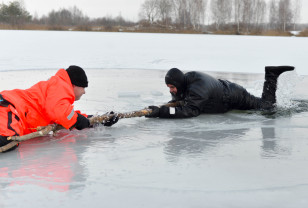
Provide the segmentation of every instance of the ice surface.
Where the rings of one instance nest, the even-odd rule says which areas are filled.
[[[163,96],[163,93],[159,91],[151,91],[151,95],[156,96]]]
[[[128,112],[142,109],[150,105],[160,105],[170,100],[170,95],[164,81],[164,76],[167,70],[176,65],[187,69],[227,71],[234,69],[233,73],[207,72],[215,77],[234,81],[242,85],[255,95],[261,95],[264,75],[261,69],[265,65],[293,64],[299,66],[297,72],[289,72],[284,74],[279,81],[278,90],[278,111],[274,114],[267,114],[253,111],[243,112],[236,111],[217,115],[202,115],[196,118],[175,120],[138,118],[122,119],[111,128],[98,126],[93,129],[61,131],[55,136],[49,136],[24,142],[17,150],[0,155],[0,207],[126,207],[139,208],[175,207],[179,208],[196,207],[241,207],[245,208],[274,207],[285,208],[289,207],[306,208],[308,204],[307,196],[308,186],[308,141],[307,137],[308,109],[308,79],[305,73],[307,48],[303,46],[308,39],[302,38],[283,38],[192,35],[103,33],[63,32],[1,31],[0,69],[5,71],[0,72],[0,89],[27,88],[41,80],[45,80],[54,74],[59,67],[66,67],[71,64],[81,65],[87,70],[89,85],[84,96],[75,104],[75,108],[89,114],[102,114],[112,110],[118,112]],[[140,96],[118,96],[132,92]],[[33,70],[12,71],[20,69],[37,69]]]
[[[165,70],[176,67],[186,71],[196,70],[209,71],[263,73],[264,66],[269,65],[294,65],[299,75],[308,75],[307,62],[308,47],[304,47],[308,42],[308,38],[291,37],[234,36],[216,35],[159,34],[131,33],[74,32],[62,31],[2,31],[0,33],[1,48],[0,53],[0,70],[33,69],[56,69],[74,64],[83,66],[84,68],[135,69],[156,69]]]
[[[119,92],[118,95],[118,97],[140,97],[140,94],[137,92]]]
[[[307,138],[308,104],[304,100],[301,108],[294,105],[290,111],[283,110],[275,115],[263,115],[257,112],[234,112],[216,115],[202,115],[196,118],[171,120],[138,118],[123,119],[110,128],[100,126],[82,131],[62,131],[55,135],[31,140],[24,143],[15,151],[0,155],[0,207],[83,207],[87,206],[120,207],[180,207],[303,207],[307,206],[308,177],[307,160],[308,142]],[[111,110],[125,112],[142,109],[147,106],[154,104],[158,105],[169,101],[170,96],[162,78],[165,72],[157,70],[120,70],[94,69],[87,71],[90,84],[84,97],[76,103],[75,108],[91,114],[101,114]],[[27,88],[39,80],[44,80],[55,73],[55,70],[30,71],[1,72],[0,89],[12,88],[12,78],[16,88]],[[209,73],[214,76],[236,81],[252,91],[259,92],[256,82],[262,82],[264,77],[249,74]],[[297,99],[298,93],[305,99],[297,88],[307,86],[308,78],[301,78],[296,85],[290,99]],[[123,98],[117,97],[124,89],[128,92],[139,92],[139,97],[130,96]],[[152,92],[161,92],[162,96],[154,96]],[[296,77],[295,72],[289,72],[292,76]],[[152,96],[152,102],[148,100]]]

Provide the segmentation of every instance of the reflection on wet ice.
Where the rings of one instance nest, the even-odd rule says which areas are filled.
[[[43,198],[50,198],[50,206],[57,205],[58,194],[64,194],[68,201],[75,201],[76,207],[81,200],[92,206],[106,196],[103,201],[118,205],[129,200],[134,204],[139,203],[140,207],[166,207],[164,202],[168,201],[171,207],[181,200],[182,207],[190,207],[189,199],[194,198],[197,206],[205,204],[212,199],[212,205],[217,203],[214,197],[231,201],[244,199],[255,202],[259,206],[263,198],[281,200],[280,193],[292,193],[297,190],[297,184],[306,184],[308,172],[305,168],[308,143],[307,136],[308,102],[304,99],[294,101],[294,105],[287,109],[279,107],[276,112],[233,111],[225,114],[205,115],[189,119],[174,119],[176,120],[139,118],[122,119],[111,128],[101,126],[81,131],[61,131],[54,137],[45,137],[25,142],[15,151],[0,155],[0,208],[3,197],[2,193],[13,195],[25,199],[31,198],[33,193],[27,191],[34,187],[43,192]],[[76,104],[75,108],[91,114],[104,113],[110,110],[126,112],[142,109],[152,104],[159,105],[169,101],[170,96],[162,78],[165,72],[151,70],[148,80],[137,79],[130,71],[106,70],[88,70],[92,81],[84,100]],[[230,77],[250,86],[255,80],[255,76],[231,74]],[[299,193],[305,194],[307,189],[303,186]],[[255,200],[256,193],[265,197]],[[153,201],[153,195],[161,201]],[[114,86],[103,91],[106,86]],[[293,178],[294,170],[299,170]],[[119,72],[122,78],[117,80]],[[12,197],[8,203],[14,202]],[[135,92],[132,94],[122,92]]]
[[[82,163],[82,154],[87,147],[85,140],[82,139],[80,135],[77,135],[65,133],[59,133],[58,137],[45,137],[25,142],[14,152],[10,152],[1,157],[0,178],[7,183],[7,186],[26,185],[31,184],[47,188],[46,189],[64,192],[83,184],[77,181],[85,181],[84,168]]]

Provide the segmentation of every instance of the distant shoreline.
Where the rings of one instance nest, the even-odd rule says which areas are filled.
[[[211,4],[207,6],[207,1],[199,1],[191,0],[175,2],[171,1],[146,0],[140,7],[139,20],[138,22],[126,20],[120,15],[116,17],[109,16],[96,18],[90,18],[80,9],[75,6],[68,8],[62,8],[50,11],[47,15],[40,16],[32,15],[26,9],[22,1],[13,1],[6,4],[0,4],[0,29],[13,30],[40,30],[63,31],[84,31],[107,32],[126,32],[149,33],[193,34],[237,35],[270,36],[291,36],[308,37],[308,25],[299,23],[300,18],[301,6],[300,1],[296,1],[291,5],[290,1],[277,1],[266,2],[264,0],[253,3],[249,1],[237,1],[231,4],[229,0],[222,4],[220,1],[211,1]],[[297,35],[290,31],[298,31]]]
[[[291,31],[282,32],[276,31],[265,31],[258,33],[238,33],[235,31],[204,31],[188,30],[190,29],[184,30],[167,29],[155,28],[146,28],[124,27],[119,26],[107,29],[103,27],[78,26],[76,27],[63,26],[53,27],[41,25],[31,25],[33,24],[18,26],[14,26],[0,24],[0,30],[31,30],[36,31],[34,30],[43,31],[73,31],[96,32],[116,32],[139,33],[159,33],[182,34],[200,34],[223,35],[235,35],[258,36],[277,36],[279,37],[284,36],[289,37],[293,36],[300,37],[308,37],[308,29],[301,31],[296,31],[295,33]]]

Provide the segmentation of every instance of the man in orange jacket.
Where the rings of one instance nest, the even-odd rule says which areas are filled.
[[[34,132],[36,127],[56,123],[62,125],[64,128],[69,129],[75,128],[79,130],[90,127],[90,123],[86,115],[74,110],[73,105],[74,101],[79,100],[84,93],[85,95],[85,88],[88,87],[88,80],[85,72],[81,67],[75,66],[71,66],[67,69],[61,69],[47,81],[41,81],[30,88],[25,90],[17,89],[4,91],[0,92],[0,147],[9,143],[6,137],[13,136],[20,136]],[[119,120],[116,114],[110,120],[102,125],[109,126],[114,124]]]

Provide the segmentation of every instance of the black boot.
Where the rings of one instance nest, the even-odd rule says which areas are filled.
[[[278,76],[284,72],[289,71],[293,71],[295,67],[291,66],[266,66],[265,69],[265,76],[275,76],[276,78],[280,77]]]
[[[273,105],[276,103],[276,99],[277,81],[279,76],[284,72],[289,71],[293,71],[295,67],[291,66],[266,66],[265,69],[265,80],[263,88],[262,99],[263,100],[272,105]]]

